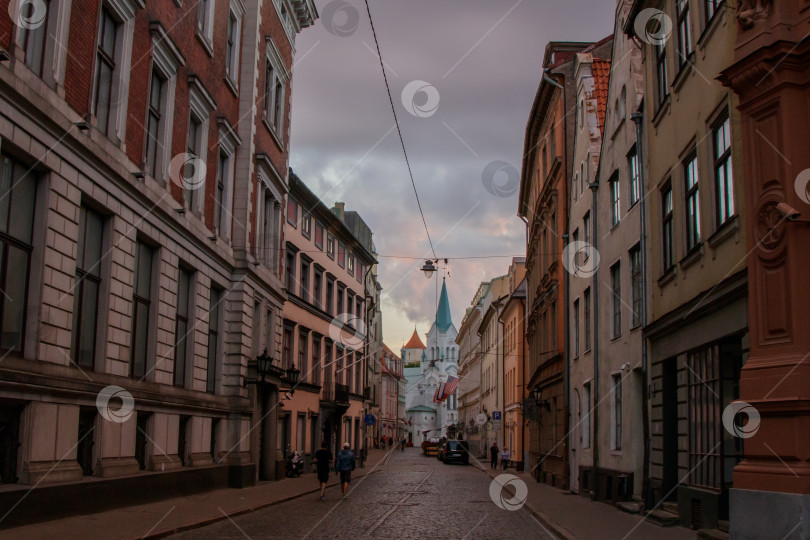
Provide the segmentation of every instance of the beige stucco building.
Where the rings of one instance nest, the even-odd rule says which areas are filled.
[[[299,382],[293,395],[284,397],[278,414],[281,451],[303,451],[309,459],[324,440],[334,454],[347,441],[357,453],[364,447],[364,391],[366,383],[366,337],[368,316],[366,298],[368,277],[375,260],[371,252],[371,232],[357,216],[350,217],[342,202],[330,209],[291,171],[289,197],[285,215],[287,223],[285,260],[287,301],[284,306],[282,344],[282,367],[294,365],[300,370]]]
[[[504,444],[503,413],[504,409],[503,352],[503,329],[499,320],[501,313],[509,294],[509,279],[507,274],[491,280],[488,290],[481,303],[482,313],[481,320],[476,331],[480,340],[478,353],[481,359],[480,391],[481,395],[481,411],[489,417],[487,423],[482,426],[482,442],[484,449],[489,448],[495,441],[502,449]],[[500,421],[495,417],[500,414]]]
[[[524,377],[526,353],[525,330],[525,304],[526,292],[525,271],[525,258],[514,258],[507,274],[509,283],[508,288],[509,294],[498,319],[503,331],[502,353],[503,357],[504,412],[503,416],[504,445],[510,453],[510,466],[514,466],[517,470],[522,470],[525,462],[524,451],[525,426],[522,406],[526,395]]]
[[[600,478],[592,487],[600,499],[615,502],[640,499],[643,493],[645,428],[645,370],[642,357],[642,343],[644,288],[641,234],[642,207],[648,203],[641,186],[636,128],[631,116],[638,108],[644,96],[644,83],[640,48],[620,30],[633,2],[624,0],[617,3],[611,67],[608,85],[597,183],[594,243],[600,257],[595,279],[598,310],[591,306],[590,317],[595,320],[598,343],[599,386],[598,429],[594,434],[594,445],[598,445],[598,466]],[[611,478],[612,489],[608,490],[607,478]]]
[[[479,353],[479,343],[480,339],[476,330],[480,322],[482,313],[481,308],[482,301],[490,286],[490,282],[481,282],[462,320],[456,342],[459,346],[459,374],[460,380],[457,392],[459,397],[459,423],[466,425],[464,438],[469,441],[471,454],[475,456],[483,456],[485,451],[482,441],[482,427],[476,423],[476,417],[481,411],[481,357]]]
[[[649,503],[672,502],[664,507],[684,524],[698,528],[715,528],[720,520],[727,520],[733,467],[742,457],[742,442],[723,428],[721,417],[725,405],[739,397],[739,377],[748,352],[747,282],[744,202],[740,120],[735,93],[717,81],[720,72],[732,63],[737,23],[734,10],[725,5],[694,0],[665,3],[636,0],[625,22],[624,31],[641,39],[646,86],[644,91],[642,173],[648,205],[647,275],[650,289],[649,321],[644,330],[648,344],[651,446]],[[635,20],[644,8],[662,8],[672,23],[672,33],[659,40]]]

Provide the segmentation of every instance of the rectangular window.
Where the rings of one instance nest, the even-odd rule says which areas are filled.
[[[575,359],[579,356],[580,348],[580,306],[579,299],[575,299],[573,305],[573,326],[574,324],[573,333],[573,355]]]
[[[609,179],[610,197],[610,205],[611,227],[616,226],[620,220],[620,188],[618,171]]]
[[[346,263],[346,250],[345,245],[340,241],[338,244],[338,259],[337,257],[338,265],[342,268],[344,268]]]
[[[590,287],[585,289],[583,301],[584,303],[584,343],[585,351],[591,351],[591,294]]]
[[[591,383],[587,383],[583,385],[581,420],[581,432],[582,448],[590,448],[590,436],[591,432],[590,423],[591,401]]]
[[[187,138],[186,152],[191,155],[205,159],[201,146],[202,124],[192,113],[189,118]],[[196,188],[201,187],[194,182],[187,182],[183,181],[183,198],[186,209],[194,209],[194,197]],[[194,175],[199,173],[194,168],[194,162],[190,160],[184,165],[183,178],[195,179]]]
[[[164,96],[165,92],[164,88],[166,81],[156,70],[153,70],[151,76],[146,127],[147,134],[145,158],[146,169],[146,173],[156,179],[159,165],[158,155],[163,149],[165,142],[161,137],[163,117],[165,106]]]
[[[281,136],[283,128],[285,101],[285,89],[286,77],[283,73],[282,65],[274,65],[269,55],[266,67],[264,91],[264,109],[263,114],[266,122],[270,128],[277,136]]]
[[[664,273],[674,266],[673,253],[673,211],[672,190],[671,185],[667,184],[662,191],[662,259]]]
[[[326,293],[325,310],[328,314],[333,315],[334,313],[334,280],[327,278]]]
[[[130,367],[132,376],[144,377],[146,373],[148,346],[150,335],[153,268],[154,249],[141,242],[136,242],[135,273],[133,291],[133,302],[134,310],[132,334],[131,360]]]
[[[309,281],[310,263],[302,257],[300,263],[300,275],[299,280],[300,286],[299,295],[303,300],[308,301],[309,299]]]
[[[298,205],[296,201],[289,196],[287,204],[287,222],[297,229],[298,215]]]
[[[684,170],[686,197],[686,242],[687,252],[693,249],[700,243],[700,217],[698,183],[698,168],[697,155],[693,153],[684,164]]]
[[[305,452],[306,436],[306,413],[300,413],[297,415],[296,436],[296,450],[301,452]]]
[[[640,192],[641,188],[640,183],[638,157],[635,145],[627,157],[628,165],[629,187],[630,207],[634,206],[640,199]]]
[[[97,120],[97,128],[107,136],[110,129],[113,84],[113,78],[116,67],[116,56],[117,38],[120,26],[106,6],[102,6],[96,57],[96,65],[93,112]]]
[[[208,339],[207,343],[208,347],[207,367],[206,376],[206,392],[214,393],[216,388],[217,370],[217,365],[219,362],[219,352],[218,347],[219,343],[220,321],[222,309],[221,305],[224,299],[224,291],[218,287],[212,286],[210,293],[210,297]]]
[[[282,353],[283,369],[287,369],[291,367],[293,362],[293,349],[292,351],[293,343],[293,329],[290,327],[285,325],[283,332],[282,349]]]
[[[177,305],[175,327],[174,366],[174,385],[182,387],[185,383],[185,378],[189,337],[193,331],[193,325],[189,327],[190,304],[193,298],[192,283],[192,273],[188,270],[181,267],[178,273],[178,284]],[[193,336],[190,342],[194,343]]]
[[[311,237],[311,225],[312,219],[310,214],[304,213],[302,217],[302,226],[301,228],[302,234],[305,238],[310,239]]]
[[[590,212],[586,212],[583,218],[583,225],[584,241],[590,245],[591,233]]]
[[[46,62],[46,51],[49,34],[49,11],[55,7],[50,0],[44,0],[40,9],[36,9],[37,2],[18,2],[17,4],[22,11],[19,15],[21,19],[29,20],[33,17],[41,15],[44,17],[40,25],[32,24],[30,29],[25,26],[20,24],[21,42],[24,53],[24,63],[38,76],[42,78]]]
[[[318,309],[322,309],[323,305],[323,272],[317,268],[314,270],[313,287],[313,298],[312,302]]]
[[[99,214],[82,205],[80,211],[76,266],[76,284],[74,290],[73,333],[72,356],[75,364],[92,369],[94,365],[97,330],[98,306],[101,282],[101,266],[104,218]]]
[[[335,257],[335,238],[329,233],[327,233],[327,247],[326,251],[328,256],[332,259],[336,258]]]
[[[713,128],[714,169],[716,188],[716,222],[718,227],[730,219],[735,214],[733,186],[733,178],[731,154],[731,137],[729,117],[727,115]]]
[[[337,296],[337,300],[336,313],[339,315],[344,313],[344,300],[345,292],[344,294],[345,289],[342,285],[338,285]]]
[[[364,276],[365,276],[365,266],[361,263],[358,262],[357,267],[356,278],[358,282],[362,284]]]
[[[288,248],[286,255],[286,270],[287,274],[286,279],[286,287],[288,292],[292,292],[294,295],[296,288],[296,265],[295,263],[296,255],[294,251]]]
[[[315,246],[319,249],[323,249],[324,243],[324,228],[320,223],[316,222],[315,227],[315,236],[314,240]]]
[[[240,17],[230,9],[226,38],[226,72],[228,76],[233,83],[238,84],[240,45]]]
[[[355,266],[355,258],[353,254],[348,252],[347,257],[347,269],[350,276],[354,276]]]
[[[318,385],[321,383],[321,372],[322,368],[321,361],[321,338],[314,334],[313,333],[312,348],[312,383]]]
[[[308,358],[308,332],[302,329],[299,333],[298,354],[298,363],[297,367],[300,371],[300,381],[306,381],[308,370],[307,362]]]
[[[706,18],[707,25],[709,21],[711,21],[714,16],[719,10],[723,3],[724,5],[725,0],[704,0],[705,4]]]
[[[197,28],[200,34],[206,38],[210,42],[213,38],[213,11],[215,0],[199,0],[198,5],[198,15]]]
[[[662,41],[654,46],[655,57],[656,79],[655,78],[656,92],[657,108],[660,108],[668,95],[668,87],[669,87],[667,70],[666,55],[666,50],[664,40],[660,40]]]
[[[622,309],[621,286],[621,274],[620,263],[616,263],[610,270],[611,276],[612,304],[612,339],[621,336],[622,326]]]
[[[361,321],[365,320],[364,319],[363,312],[363,302],[360,296],[358,295],[355,300],[355,317]],[[365,333],[365,329],[361,328],[356,329]]]
[[[739,376],[742,363],[741,347],[738,339],[728,342],[715,344],[687,355],[688,400],[688,422],[689,466],[688,484],[718,490],[731,484],[731,472],[742,456],[742,438],[732,436],[723,426],[722,414],[730,402],[739,398]],[[744,421],[745,415],[741,414],[734,418],[735,426],[744,429],[738,422]]]
[[[643,293],[641,259],[640,247],[636,246],[630,250],[629,254],[631,266],[631,291],[632,297],[631,302],[632,308],[631,323],[632,327],[636,327],[641,324]]]
[[[611,418],[611,450],[618,451],[622,449],[622,381],[621,374],[614,374],[611,379],[612,411]]]
[[[692,51],[691,34],[691,27],[689,17],[689,0],[677,0],[676,6],[677,10],[678,44],[679,65],[683,66],[687,60]]]
[[[225,220],[229,218],[230,213],[226,207],[227,203],[226,198],[226,181],[229,175],[228,170],[231,161],[229,156],[223,152],[219,152],[216,176],[214,211],[214,226],[217,233],[222,237],[225,230]]]

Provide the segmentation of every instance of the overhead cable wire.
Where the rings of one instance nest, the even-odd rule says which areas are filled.
[[[372,17],[368,0],[365,1],[368,17],[371,28],[384,81],[389,101],[405,160],[413,190],[429,243],[434,259],[438,258],[435,251],[418,194],[409,160],[400,126],[394,104],[382,57],[378,40]]]

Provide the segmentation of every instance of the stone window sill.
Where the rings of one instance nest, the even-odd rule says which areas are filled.
[[[214,53],[213,48],[212,40],[205,36],[202,32],[198,27],[195,31],[195,35],[198,40],[202,46],[208,56],[213,58]]]
[[[702,258],[703,254],[703,243],[698,243],[679,261],[679,265],[683,271]]]
[[[663,117],[667,115],[670,109],[671,101],[671,95],[668,94],[664,100],[660,105],[653,118],[653,125],[657,128],[663,118]]]
[[[717,231],[708,238],[707,242],[712,249],[716,249],[718,245],[724,242],[732,236],[737,234],[739,230],[739,220],[736,215],[735,215],[720,226]]]
[[[668,269],[658,280],[658,284],[659,288],[663,288],[669,283],[675,279],[676,273],[676,268],[674,265]]]

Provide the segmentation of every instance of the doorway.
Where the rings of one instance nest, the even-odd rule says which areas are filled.
[[[677,358],[672,358],[662,362],[662,376],[663,458],[663,471],[662,496],[671,501],[677,499],[676,487],[678,483],[678,418],[677,407],[678,403]]]

